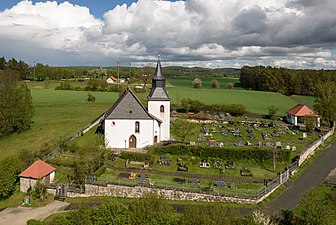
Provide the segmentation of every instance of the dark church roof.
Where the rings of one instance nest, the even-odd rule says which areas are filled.
[[[152,87],[148,97],[147,96],[148,100],[155,101],[169,101],[168,93],[167,92],[165,86],[165,78],[162,72],[162,66],[161,68],[160,58],[158,58],[158,60],[156,68],[155,73],[152,80]]]
[[[142,105],[140,101],[133,92],[130,88],[127,88],[111,108],[105,113],[104,120],[107,119],[150,119],[150,120],[154,119],[161,123],[162,121],[149,113],[146,108]]]

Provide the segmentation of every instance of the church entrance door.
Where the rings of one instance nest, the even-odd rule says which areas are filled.
[[[136,138],[133,134],[129,139],[129,148],[136,148]]]
[[[154,136],[154,143],[157,143],[158,141],[158,137],[156,136]]]

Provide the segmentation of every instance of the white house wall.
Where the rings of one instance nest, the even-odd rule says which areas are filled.
[[[136,137],[136,148],[142,148],[149,145],[153,145],[155,135],[159,136],[160,132],[157,120],[139,120],[117,119],[106,119],[104,124],[105,132],[106,147],[113,148],[129,148],[129,139],[132,134]],[[135,123],[137,120],[140,124],[140,132],[135,134]]]
[[[297,125],[297,117],[288,113],[286,114],[287,122],[288,122],[292,124]]]
[[[170,101],[148,101],[148,112],[158,118],[164,122],[161,125],[161,136],[160,140],[162,141],[166,140],[170,140]],[[164,107],[164,113],[160,112],[160,106],[163,105]]]

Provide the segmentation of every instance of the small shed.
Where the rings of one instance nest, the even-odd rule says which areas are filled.
[[[56,168],[53,167],[46,163],[41,160],[39,160],[35,162],[19,175],[20,179],[20,191],[23,192],[27,192],[28,188],[33,188],[40,179],[42,183],[49,186],[53,181],[55,176],[55,172]]]
[[[294,107],[290,109],[286,112],[286,121],[297,126],[301,121],[303,117],[307,116],[316,118],[316,126],[319,127],[320,127],[320,119],[319,115],[314,113],[308,106],[301,104],[299,104]]]

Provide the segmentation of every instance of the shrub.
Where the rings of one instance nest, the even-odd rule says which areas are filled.
[[[87,101],[91,102],[95,102],[96,98],[90,93],[88,93],[88,96]]]
[[[59,86],[54,89],[56,90],[72,90],[73,88],[72,83],[71,85],[70,81],[66,80],[68,81],[61,82]]]
[[[194,88],[201,88],[202,84],[202,82],[200,78],[195,78],[192,83]]]
[[[234,88],[234,84],[232,83],[228,83],[227,85],[227,89],[231,89],[230,90]]]
[[[27,221],[27,225],[43,225],[43,222],[33,219],[31,219]]]
[[[218,80],[214,79],[216,80],[212,80],[211,83],[211,87],[214,88],[219,88],[219,84]]]
[[[154,157],[150,154],[140,153],[127,152],[124,152],[122,153],[121,153],[120,157],[124,159],[127,159],[133,161],[146,162],[144,161],[151,163],[155,162],[154,161]]]

